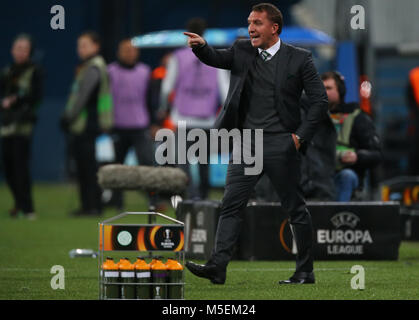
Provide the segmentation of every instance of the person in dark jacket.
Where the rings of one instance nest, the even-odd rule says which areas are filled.
[[[2,155],[5,171],[6,182],[10,189],[14,199],[14,206],[9,212],[12,217],[16,217],[19,213],[23,213],[28,219],[32,219],[36,218],[32,196],[31,184],[30,165],[31,143],[33,130],[36,120],[36,112],[42,98],[42,68],[31,61],[31,57],[33,50],[33,42],[31,37],[25,33],[17,36],[13,43],[11,52],[14,62],[3,70],[0,75],[0,116],[1,120],[0,131],[0,135],[2,143]]]
[[[100,38],[95,32],[88,31],[79,36],[77,44],[78,55],[82,61],[78,67],[69,98],[63,115],[61,119],[61,126],[68,135],[71,153],[75,161],[81,204],[81,208],[73,213],[77,215],[100,215],[102,211],[101,190],[97,181],[98,164],[96,158],[95,147],[97,135],[109,131],[112,126],[112,98],[110,92],[106,61],[99,55],[100,47]]]
[[[237,40],[230,49],[218,50],[208,45],[205,39],[194,33],[184,32],[189,37],[188,44],[200,60],[213,67],[231,70],[230,85],[227,97],[214,125],[218,129],[238,129],[263,130],[263,143],[258,144],[264,149],[260,154],[263,161],[263,170],[254,174],[246,174],[246,163],[229,163],[224,196],[222,202],[213,253],[205,266],[188,261],[185,265],[194,275],[209,279],[213,284],[225,284],[227,266],[232,256],[234,247],[240,233],[240,225],[243,218],[243,211],[258,180],[263,173],[267,174],[281,199],[282,208],[289,214],[290,222],[298,253],[296,259],[296,270],[288,280],[281,280],[279,284],[314,284],[312,240],[313,230],[310,214],[306,205],[300,182],[301,153],[305,152],[308,143],[315,134],[322,119],[327,116],[327,96],[323,85],[315,67],[310,52],[287,44],[280,39],[283,22],[282,13],[272,4],[262,3],[252,7],[248,20],[248,32],[251,40]],[[310,107],[306,120],[301,120],[299,103],[303,89],[310,101]],[[241,144],[252,153],[258,141],[252,144]]]
[[[355,189],[361,187],[367,170],[375,167],[382,160],[381,145],[380,141],[371,118],[364,112],[359,107],[358,103],[344,103],[344,98],[346,91],[344,80],[341,74],[335,71],[325,72],[321,77],[328,96],[330,116],[335,126],[337,136],[336,155],[336,172],[335,176],[336,196],[336,201],[350,201]]]

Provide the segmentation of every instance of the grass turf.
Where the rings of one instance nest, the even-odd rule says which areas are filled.
[[[22,219],[10,219],[7,213],[13,203],[9,192],[3,183],[0,187],[0,299],[98,299],[98,259],[86,258],[71,259],[67,253],[74,248],[91,248],[97,250],[98,242],[98,222],[117,214],[115,210],[107,209],[102,218],[72,217],[67,213],[77,208],[78,201],[75,187],[70,184],[35,184],[34,189],[34,199],[38,218],[35,222]],[[274,262],[270,261],[232,261],[229,265],[226,284],[222,286],[210,284],[208,280],[197,278],[186,271],[185,299],[252,300],[273,299],[419,299],[419,242],[403,242],[400,248],[399,261],[315,261],[316,285],[296,286],[278,286],[278,280],[287,278],[292,274],[295,262],[289,261]],[[143,196],[136,192],[126,192],[126,211],[146,211],[146,203]],[[350,272],[351,267],[357,264],[365,267],[365,290],[352,290],[350,284],[353,276]],[[62,265],[65,269],[65,290],[52,290],[50,283],[53,276],[50,272],[53,265]],[[219,198],[221,193],[213,193],[212,197]],[[173,215],[173,209],[166,214]]]

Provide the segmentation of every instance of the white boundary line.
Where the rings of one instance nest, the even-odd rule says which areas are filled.
[[[226,270],[230,271],[249,272],[269,272],[288,271],[295,271],[295,268],[229,268]],[[320,271],[346,271],[350,272],[351,266],[347,267],[349,268],[314,268],[313,272]],[[364,269],[372,270],[373,269],[378,269],[380,268],[370,267],[365,267]]]
[[[226,270],[230,271],[245,272],[268,272],[289,271],[295,271],[295,268],[229,268]],[[17,272],[21,271],[32,272],[50,272],[50,269],[41,269],[21,268],[0,268],[0,272]],[[350,272],[351,265],[346,268],[314,268],[314,272],[319,271],[346,271]],[[372,270],[375,269],[380,269],[376,267],[364,267],[364,269]],[[74,271],[74,269],[66,269],[66,271]]]

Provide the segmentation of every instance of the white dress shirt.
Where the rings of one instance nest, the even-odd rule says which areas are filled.
[[[278,37],[278,40],[274,45],[269,48],[265,50],[258,48],[259,55],[262,51],[266,51],[271,55],[265,60],[268,61],[279,51],[281,43],[281,41]]]

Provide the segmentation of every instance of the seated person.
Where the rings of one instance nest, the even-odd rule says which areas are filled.
[[[342,202],[351,200],[354,191],[361,186],[366,170],[374,168],[381,160],[382,156],[381,152],[380,141],[371,118],[359,108],[358,104],[354,103],[345,103],[344,100],[346,89],[343,77],[337,71],[325,72],[321,77],[327,93],[329,102],[329,110],[330,116],[335,126],[337,136],[336,149],[336,171],[335,175],[336,201]]]

